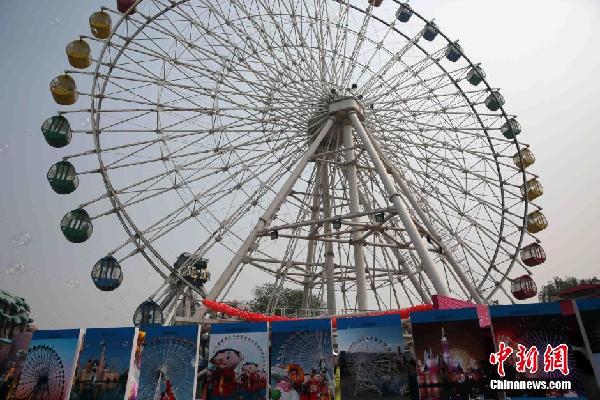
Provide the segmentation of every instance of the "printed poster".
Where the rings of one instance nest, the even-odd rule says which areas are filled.
[[[23,332],[18,334],[8,342],[0,342],[0,399],[7,399],[11,396],[13,396],[17,386],[22,368],[32,336],[32,332]]]
[[[551,303],[513,305],[499,306],[490,306],[490,312],[497,353],[500,346],[509,347],[513,350],[503,366],[505,376],[500,380],[513,381],[571,381],[571,389],[530,389],[506,390],[506,395],[514,399],[535,397],[540,398],[549,398],[564,397],[584,399],[586,395],[576,360],[575,351],[581,351],[584,347],[583,341],[575,314],[570,301],[562,304],[557,302]],[[524,346],[525,351],[530,351],[534,345],[537,352],[537,357],[533,357],[537,366],[537,371],[533,372],[528,367],[519,372],[517,362],[518,344]],[[568,366],[568,372],[559,367],[546,373],[544,366],[546,359],[545,354],[549,345],[551,346],[548,357],[558,361],[564,354],[567,362],[562,366]],[[564,353],[558,351],[561,345],[566,345]]]
[[[173,400],[183,400],[194,399],[196,384],[198,346],[199,340],[200,327],[195,325],[167,326],[154,325],[146,327],[143,346],[141,350],[141,362],[137,400],[154,400],[158,399]]]
[[[337,318],[338,365],[341,379],[341,394],[343,399],[355,400],[376,398],[381,399],[410,399],[410,390],[417,391],[416,364],[404,342],[400,315],[384,315],[380,316]]]
[[[578,320],[585,343],[588,354],[587,361],[590,363],[595,374],[597,385],[600,386],[600,298],[579,299],[575,301]],[[589,374],[586,374],[587,379],[583,380],[584,384],[590,380]],[[588,398],[593,398],[592,394],[588,393]],[[589,388],[588,392],[593,392]],[[600,398],[600,393],[596,393]],[[580,368],[582,371],[584,368]]]
[[[252,323],[225,323],[212,325],[209,346],[209,358],[206,370],[199,372],[206,375],[202,399],[207,400],[224,399],[263,400],[267,399],[267,390],[269,363],[269,347],[268,326],[266,322]]]
[[[68,400],[75,368],[81,334],[80,329],[70,329],[68,330],[41,330],[34,332],[29,347],[22,369],[15,395],[15,400]]]
[[[497,399],[500,392],[489,389],[489,383],[494,369],[489,363],[489,356],[493,349],[490,337],[486,337],[485,331],[481,329],[476,308],[465,308],[463,309],[427,311],[421,312],[413,312],[410,317],[417,365],[417,374],[420,398],[422,400],[483,398],[488,399]]]
[[[137,400],[137,397],[139,385],[140,372],[141,364],[141,359],[143,347],[145,340],[146,332],[142,330],[138,330],[135,342],[135,347],[132,360],[130,367],[128,382],[126,391],[127,395],[126,400]]]
[[[71,393],[70,400],[123,400],[125,397],[132,357],[135,350],[136,336],[136,328],[103,328],[87,329],[83,337]]]
[[[272,322],[271,327],[270,379],[271,387],[271,399],[296,400],[309,397],[328,400],[333,398],[335,383],[333,364],[333,354],[330,319],[311,319],[290,321]],[[314,392],[316,388],[316,398]]]

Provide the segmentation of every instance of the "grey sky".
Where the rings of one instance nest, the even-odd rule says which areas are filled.
[[[600,255],[597,230],[600,212],[596,206],[600,201],[598,152],[600,119],[598,94],[600,90],[600,57],[597,40],[600,35],[600,3],[596,0],[506,0],[501,2],[489,0],[419,0],[410,2],[422,15],[435,19],[442,30],[452,38],[457,38],[471,59],[482,63],[492,86],[501,88],[509,112],[517,115],[524,130],[519,140],[531,144],[537,160],[533,170],[541,176],[546,195],[540,201],[551,226],[540,235],[549,260],[536,269],[535,279],[539,285],[555,275],[571,274],[582,277],[598,274],[597,260]],[[38,325],[44,328],[129,325],[134,308],[156,287],[157,280],[140,264],[137,279],[126,280],[121,288],[113,294],[103,294],[94,288],[89,275],[91,267],[100,256],[94,249],[115,246],[110,230],[121,229],[113,219],[97,223],[93,239],[83,245],[69,244],[60,233],[59,222],[65,212],[103,190],[100,178],[84,179],[73,195],[59,196],[51,191],[45,177],[47,169],[65,153],[46,145],[39,128],[44,119],[52,115],[57,109],[48,91],[49,80],[68,66],[63,47],[79,34],[88,32],[87,17],[106,2],[93,0],[0,0],[0,17],[2,96],[0,100],[0,150],[0,288],[27,298]],[[27,231],[33,238],[30,244],[20,247],[12,243],[11,235]],[[19,261],[27,267],[26,273],[14,276],[4,273],[5,267]]]

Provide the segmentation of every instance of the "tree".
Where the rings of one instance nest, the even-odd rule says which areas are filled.
[[[597,277],[580,279],[573,277],[567,277],[563,278],[555,277],[543,286],[538,295],[540,302],[548,302],[553,301],[557,297],[559,293],[565,290],[570,289],[579,285],[586,284],[591,284],[600,283],[600,281]]]
[[[273,312],[279,315],[282,308],[286,315],[303,315],[302,307],[303,289],[295,289],[280,287],[273,283],[266,283],[256,286],[253,290],[253,299],[246,303],[247,308],[253,312],[266,313],[268,314]],[[323,309],[326,307],[319,297],[311,294],[309,297],[308,306],[309,309]]]

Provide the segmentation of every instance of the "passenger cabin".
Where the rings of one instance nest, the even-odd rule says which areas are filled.
[[[112,291],[119,287],[123,279],[123,274],[119,262],[112,256],[106,256],[99,260],[92,269],[91,276],[94,284],[100,291]]]
[[[63,234],[67,240],[73,243],[81,243],[86,241],[91,235],[93,231],[93,227],[91,219],[88,214],[84,209],[75,209],[66,214],[61,221],[60,226]]]
[[[534,297],[537,293],[537,287],[535,283],[532,278],[528,275],[524,275],[514,279],[511,283],[511,291],[514,297],[519,300],[525,300]]]
[[[542,247],[539,243],[535,242],[526,246],[521,249],[520,254],[521,259],[524,264],[531,267],[539,265],[546,261],[546,255]]]
[[[61,161],[51,166],[47,174],[47,179],[53,191],[59,194],[70,194],[78,187],[79,181],[75,168],[69,161]]]

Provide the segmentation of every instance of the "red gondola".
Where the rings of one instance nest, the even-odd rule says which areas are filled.
[[[525,300],[534,297],[537,293],[537,287],[535,283],[532,278],[528,275],[523,275],[513,280],[511,284],[511,291],[514,297],[519,300]]]

